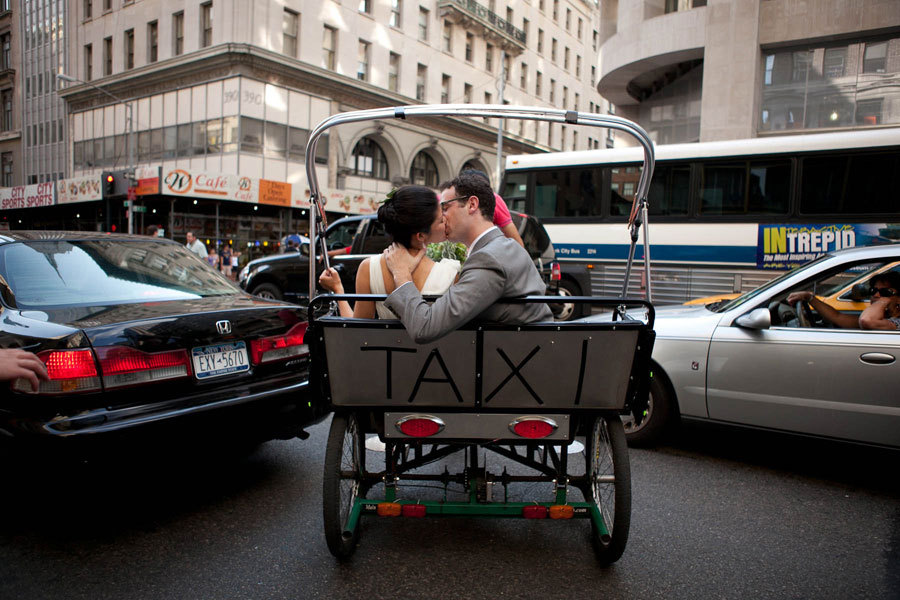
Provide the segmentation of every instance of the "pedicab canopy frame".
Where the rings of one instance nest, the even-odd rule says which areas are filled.
[[[647,301],[651,301],[650,252],[647,224],[648,209],[647,200],[651,178],[655,167],[655,155],[652,141],[646,131],[638,125],[621,117],[538,107],[521,107],[505,105],[450,104],[389,107],[340,113],[323,120],[312,132],[308,141],[306,153],[306,171],[311,194],[310,200],[311,204],[309,229],[311,242],[309,278],[309,290],[316,290],[315,248],[316,242],[320,242],[325,268],[329,266],[328,254],[324,235],[316,237],[319,229],[324,233],[327,224],[314,159],[319,138],[326,130],[341,124],[380,119],[403,119],[421,117],[475,117],[542,121],[572,125],[581,125],[610,128],[626,132],[636,138],[644,149],[644,165],[633,202],[628,223],[631,240],[621,297],[626,298],[639,230],[643,224],[644,269]]]
[[[534,107],[447,104],[384,108],[336,114],[314,128],[307,147],[306,169],[311,192],[309,290],[316,290],[316,260],[329,264],[324,234],[325,215],[313,159],[320,135],[335,125],[376,119],[449,116],[522,119],[612,128],[632,134],[644,147],[644,164],[629,221],[631,243],[622,295],[616,298],[570,297],[567,301],[600,306],[612,312],[611,319],[507,325],[470,323],[432,343],[414,344],[399,321],[344,318],[324,312],[334,299],[382,301],[385,295],[318,295],[309,302],[307,339],[312,357],[310,380],[318,387],[320,411],[335,410],[325,452],[323,483],[323,520],[327,547],[340,560],[353,554],[360,536],[359,521],[365,516],[477,516],[590,520],[596,558],[605,565],[618,559],[624,551],[630,527],[631,501],[630,470],[621,414],[631,413],[638,423],[647,412],[654,313],[650,298],[649,244],[647,234],[647,196],[654,166],[653,144],[642,128],[620,117]],[[646,299],[626,298],[640,225],[643,229]],[[510,486],[533,486],[542,482],[552,485],[552,499],[510,501]],[[366,434],[376,434],[385,447],[383,471],[367,467]],[[577,436],[584,436],[584,472],[570,473],[568,456]],[[487,451],[535,474],[487,470]],[[450,474],[447,459],[458,452],[465,452],[464,470]],[[542,296],[499,300],[506,303],[553,302],[555,298]],[[421,499],[421,487],[444,489],[442,499]],[[459,501],[448,498],[449,486],[462,486],[467,499]],[[423,473],[421,467],[443,460],[444,473]],[[637,320],[628,316],[628,307],[642,307],[645,316]],[[584,502],[569,500],[569,488],[580,490]]]

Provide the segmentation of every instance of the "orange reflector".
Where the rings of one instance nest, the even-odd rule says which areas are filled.
[[[549,515],[551,519],[569,519],[573,518],[574,514],[574,507],[570,505],[554,505],[549,508]]]
[[[425,505],[419,504],[409,504],[405,505],[402,505],[402,517],[409,517],[418,518],[426,516],[426,509]]]
[[[405,435],[413,437],[428,437],[436,434],[443,430],[444,426],[444,422],[440,419],[434,416],[428,415],[409,415],[397,421],[396,424],[397,429]]]
[[[377,515],[385,517],[393,517],[400,516],[402,509],[400,503],[382,502],[377,505]]]
[[[547,517],[547,507],[542,505],[531,505],[523,507],[522,511],[523,517],[527,519],[542,519]]]
[[[546,437],[553,433],[557,427],[556,423],[552,420],[544,417],[521,417],[510,423],[510,430],[518,436],[529,439],[538,439]]]

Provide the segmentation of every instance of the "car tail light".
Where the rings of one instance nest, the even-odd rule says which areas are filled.
[[[395,425],[400,432],[407,436],[420,438],[435,435],[444,429],[445,423],[436,416],[416,414],[406,416],[398,420]]]
[[[66,393],[96,391],[101,389],[101,384],[93,352],[89,349],[79,349],[75,350],[50,350],[41,352],[36,355],[44,362],[50,380],[41,382],[37,393],[44,394],[61,394]],[[13,389],[23,392],[34,392],[28,380],[20,378],[14,382]]]
[[[97,347],[104,387],[111,388],[153,382],[191,376],[191,362],[186,350],[182,349],[155,353],[148,353],[133,348],[121,346]]]
[[[527,519],[542,519],[547,517],[548,511],[547,507],[542,505],[529,505],[523,507],[522,512],[522,516]]]
[[[550,270],[551,274],[550,277],[551,281],[561,281],[561,268],[560,263],[556,262],[552,262],[550,266]]]
[[[402,516],[405,517],[420,518],[426,516],[426,506],[422,504],[406,504],[402,506]]]
[[[518,436],[529,439],[538,439],[546,437],[553,433],[558,427],[557,423],[551,419],[539,416],[527,416],[517,418],[509,424],[509,429]]]
[[[251,362],[255,365],[281,360],[285,360],[294,357],[308,354],[309,350],[304,340],[308,325],[305,321],[295,325],[285,334],[257,339],[250,342]]]
[[[549,515],[551,519],[571,519],[574,515],[574,507],[570,505],[554,505],[549,508]]]

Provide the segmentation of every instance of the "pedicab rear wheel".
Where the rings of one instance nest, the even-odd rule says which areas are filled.
[[[617,414],[596,417],[586,439],[586,462],[588,501],[594,503],[600,511],[607,531],[605,536],[592,520],[592,543],[598,561],[603,564],[611,564],[620,558],[626,546],[630,528],[631,510],[631,489],[630,466],[623,424]]]
[[[355,501],[360,492],[365,468],[364,463],[365,450],[363,437],[355,414],[335,414],[333,418],[326,447],[323,480],[323,517],[326,542],[330,552],[339,559],[348,559],[354,552],[359,539],[359,528],[355,527],[351,533],[345,531]]]

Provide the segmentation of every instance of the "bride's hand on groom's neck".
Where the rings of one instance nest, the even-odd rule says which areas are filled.
[[[395,287],[399,287],[404,284],[412,280],[412,274],[426,253],[424,248],[412,248],[408,249],[398,243],[394,243],[382,252],[386,264],[394,279]]]

